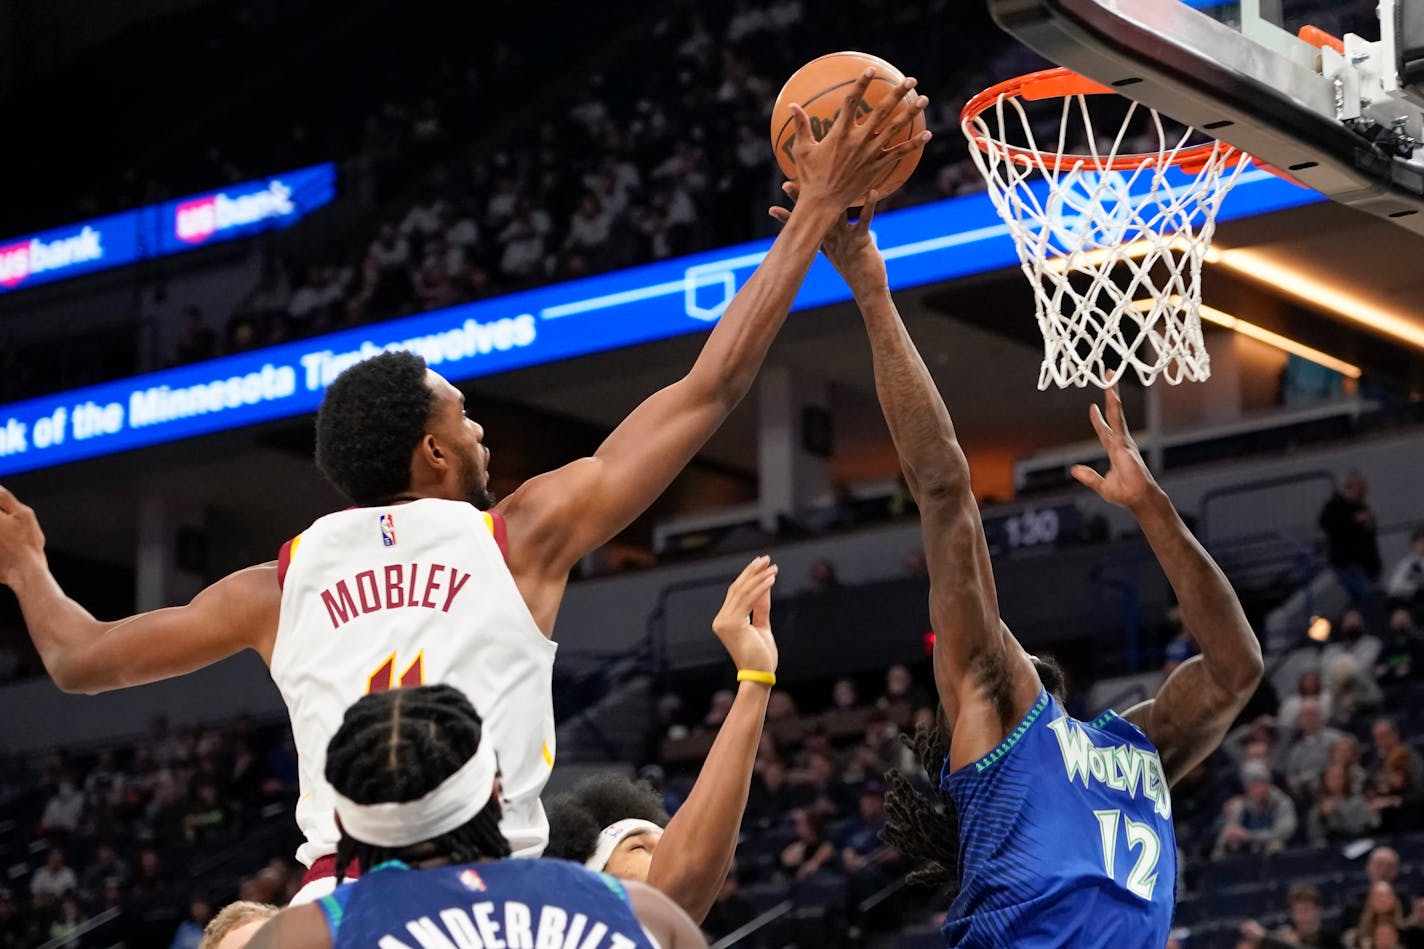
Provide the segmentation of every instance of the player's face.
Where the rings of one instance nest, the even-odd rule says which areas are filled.
[[[488,486],[488,465],[491,453],[483,443],[484,429],[466,414],[465,396],[460,391],[436,373],[428,371],[427,381],[436,394],[435,421],[435,433],[454,455],[453,472],[456,482],[451,486],[459,499],[466,500],[481,510],[487,510],[495,505],[496,501]]]
[[[617,878],[643,882],[647,880],[653,853],[661,839],[663,830],[655,830],[631,835],[621,841],[610,857],[604,871]]]

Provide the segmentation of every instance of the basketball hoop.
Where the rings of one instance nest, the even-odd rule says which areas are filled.
[[[1087,97],[1117,93],[1063,67],[1021,76],[983,91],[965,106],[960,121],[976,165],[988,183],[989,194],[1016,243],[1022,268],[1035,291],[1037,318],[1046,343],[1038,388],[1094,385],[1105,388],[1131,366],[1143,384],[1206,380],[1210,371],[1199,315],[1201,268],[1223,199],[1251,159],[1226,143],[1205,140],[1195,129],[1169,130],[1159,112],[1119,96],[1127,112],[1110,143],[1097,137]],[[1023,103],[1062,99],[1055,142],[1041,146],[1034,128],[1047,129],[1052,115],[1031,117]]]

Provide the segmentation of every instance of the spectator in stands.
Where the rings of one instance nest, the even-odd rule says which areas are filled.
[[[1406,553],[1390,572],[1386,587],[1386,593],[1391,605],[1395,607],[1417,608],[1424,605],[1424,525],[1415,529],[1412,534],[1410,550]]]
[[[64,852],[59,847],[52,847],[46,855],[45,863],[33,873],[30,883],[31,896],[38,901],[56,902],[62,897],[78,888],[78,880],[74,870],[67,865]]]
[[[1242,939],[1237,949],[1294,949],[1298,947],[1314,949],[1340,949],[1339,935],[1323,928],[1322,900],[1319,890],[1312,885],[1297,883],[1290,888],[1288,896],[1289,920],[1269,933],[1256,921],[1250,921],[1242,927]]]
[[[71,894],[67,894],[61,899],[57,915],[49,928],[49,935],[51,940],[64,940],[77,930],[86,918],[78,900]]]
[[[1326,648],[1325,655],[1331,656],[1343,653],[1350,655],[1364,669],[1372,669],[1383,644],[1381,639],[1373,631],[1363,611],[1357,608],[1350,608],[1342,614],[1334,637]]]
[[[129,871],[127,865],[119,856],[113,844],[104,841],[97,846],[94,859],[85,867],[82,879],[82,889],[88,898],[96,901],[101,895],[105,884],[114,880],[121,886],[127,882]]]
[[[76,786],[74,780],[67,773],[60,777],[57,788],[46,803],[40,822],[41,828],[46,835],[75,833],[80,829],[85,813],[85,798]]]
[[[1344,735],[1334,729],[1325,727],[1323,714],[1319,702],[1312,698],[1307,698],[1300,702],[1296,725],[1296,738],[1289,744],[1284,760],[1284,768],[1288,790],[1298,796],[1312,789],[1318,781],[1328,762],[1335,744]]]
[[[206,843],[226,838],[229,834],[231,818],[228,806],[221,798],[217,787],[213,782],[204,780],[197,785],[195,793],[187,806],[182,820],[184,836],[191,842]]]
[[[1242,769],[1242,782],[1245,787],[1245,794],[1232,799],[1225,808],[1225,823],[1218,837],[1216,852],[1217,857],[1230,853],[1263,853],[1277,850],[1290,840],[1297,827],[1296,805],[1286,793],[1272,784],[1269,769],[1260,762],[1248,762]]]
[[[1267,713],[1241,725],[1228,734],[1222,745],[1223,750],[1240,766],[1252,760],[1264,763],[1271,771],[1275,771],[1279,760],[1284,755],[1284,746],[1280,739],[1276,719]]]
[[[1319,517],[1319,523],[1326,536],[1329,560],[1341,584],[1357,606],[1370,606],[1378,596],[1378,583],[1382,567],[1377,538],[1376,518],[1367,501],[1368,484],[1362,473],[1351,469],[1324,506]]]
[[[122,797],[124,788],[124,775],[117,765],[114,752],[108,749],[101,751],[94,766],[85,777],[84,792],[88,805],[92,808],[106,808],[116,806]]]
[[[790,812],[796,838],[781,852],[780,865],[785,874],[796,882],[801,882],[822,871],[831,872],[837,871],[836,850],[825,834],[825,819],[812,809],[801,807]]]
[[[1424,635],[1417,626],[1410,610],[1398,607],[1390,613],[1388,633],[1376,663],[1375,672],[1377,680],[1384,685],[1417,679],[1424,668]]]
[[[370,246],[367,252],[367,258],[373,261],[384,271],[392,271],[405,268],[410,262],[410,250],[408,242],[400,235],[393,224],[388,222],[381,225],[377,239]]]
[[[1373,665],[1362,665],[1351,653],[1341,651],[1332,653],[1327,652],[1324,664],[1323,676],[1324,688],[1332,695],[1331,720],[1337,723],[1346,723],[1355,715],[1379,708],[1383,701],[1382,693],[1372,674]]]
[[[787,777],[787,769],[780,760],[772,759],[758,767],[751,786],[747,810],[748,817],[755,826],[768,827],[775,823],[792,808],[792,796]]]
[[[331,267],[318,264],[309,267],[304,281],[291,296],[286,308],[286,314],[290,319],[295,334],[302,335],[325,325],[330,312],[343,296],[342,282]]]
[[[1296,693],[1283,700],[1277,713],[1276,720],[1281,728],[1292,730],[1296,728],[1296,721],[1302,702],[1312,700],[1316,703],[1323,718],[1328,721],[1331,716],[1332,700],[1330,694],[1324,690],[1318,670],[1314,669],[1307,669],[1300,674]]]
[[[212,905],[207,898],[197,894],[190,902],[188,916],[179,926],[168,949],[198,949],[202,942],[205,929],[213,917]]]
[[[198,949],[242,949],[268,919],[277,914],[277,906],[246,901],[238,901],[223,908],[207,925]]]
[[[1354,736],[1346,734],[1339,738],[1332,749],[1330,765],[1340,765],[1346,770],[1349,786],[1352,792],[1363,792],[1367,776],[1364,768],[1361,764],[1361,756],[1360,743]]]
[[[1366,885],[1363,891],[1358,893],[1344,906],[1342,920],[1352,923],[1360,919],[1366,908],[1366,903],[1371,889],[1375,884],[1384,883],[1393,888],[1398,878],[1401,864],[1398,852],[1391,847],[1385,846],[1378,846],[1371,851],[1366,862]]]
[[[1393,928],[1395,938],[1405,925],[1405,914],[1399,897],[1391,883],[1380,881],[1372,884],[1362,913],[1353,929],[1346,933],[1345,942],[1347,946],[1362,949],[1375,949],[1378,929],[1382,924]]]
[[[197,305],[190,304],[183,307],[180,327],[170,364],[180,365],[213,358],[216,354],[216,334],[208,327],[201,309]]]
[[[902,727],[911,720],[918,709],[934,706],[925,690],[915,683],[907,667],[901,664],[891,665],[886,674],[886,693],[877,701],[876,706],[895,724]]]
[[[869,781],[860,790],[857,812],[842,836],[840,858],[842,867],[850,878],[850,892],[853,901],[858,902],[882,889],[890,881],[892,869],[899,856],[895,850],[880,842],[880,834],[885,824],[884,797],[884,785],[878,781]]]
[[[834,683],[832,691],[832,711],[842,712],[854,710],[859,706],[859,699],[854,681],[848,678],[841,678]]]
[[[1366,835],[1378,826],[1379,818],[1360,789],[1352,786],[1347,767],[1341,764],[1330,764],[1324,770],[1316,800],[1309,813],[1308,834],[1312,845],[1321,846],[1348,841]]]
[[[1424,764],[1417,753],[1401,740],[1398,726],[1389,718],[1381,718],[1371,727],[1374,746],[1374,763],[1368,774],[1367,787],[1372,807],[1379,813],[1382,827],[1391,831],[1402,829],[1407,819],[1412,827],[1419,801],[1424,794]]]

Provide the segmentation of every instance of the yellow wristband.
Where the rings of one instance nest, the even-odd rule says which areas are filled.
[[[774,686],[776,682],[776,677],[774,673],[770,672],[754,670],[739,670],[737,677],[738,682],[747,681],[761,683],[770,686]]]

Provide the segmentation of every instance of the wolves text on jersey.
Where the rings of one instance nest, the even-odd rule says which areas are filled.
[[[1158,754],[1125,743],[1110,747],[1095,747],[1082,725],[1066,716],[1048,724],[1058,741],[1069,782],[1081,778],[1084,788],[1088,786],[1090,778],[1113,790],[1123,791],[1135,799],[1140,793],[1153,802],[1155,812],[1165,820],[1171,817],[1171,797]]]
[[[448,613],[456,598],[466,586],[471,575],[440,564],[388,564],[380,571],[369,569],[339,581],[321,592],[321,599],[328,612],[333,628],[339,628],[357,616],[377,611],[413,607],[438,610]]]

